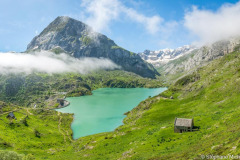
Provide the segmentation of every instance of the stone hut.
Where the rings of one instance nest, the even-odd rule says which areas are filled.
[[[189,131],[191,132],[193,131],[194,123],[193,119],[177,118],[175,118],[174,128],[174,132],[176,133],[189,132]]]
[[[11,119],[17,119],[13,113],[14,112],[10,112],[7,116],[6,118]]]

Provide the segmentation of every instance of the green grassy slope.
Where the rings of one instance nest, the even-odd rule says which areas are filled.
[[[196,52],[196,50],[194,50],[194,51],[188,54],[171,61],[168,62],[168,63],[161,65],[158,68],[157,66],[157,71],[162,75],[159,78],[160,80],[165,81],[166,84],[172,84],[178,79],[183,76],[187,74],[187,71],[183,68],[185,67],[180,65],[185,61],[186,61],[190,58],[193,57]],[[175,72],[175,74],[171,73],[171,70],[167,71],[165,71],[169,69],[169,68],[177,70]],[[198,67],[197,65],[196,68]],[[195,69],[194,67],[193,69]],[[176,67],[177,66],[179,67]]]
[[[0,126],[5,128],[1,131],[0,138],[2,142],[7,143],[9,148],[1,144],[0,149],[13,150],[20,154],[30,155],[39,159],[79,159],[102,159],[106,160],[119,159],[133,159],[137,160],[146,159],[201,159],[201,155],[225,155],[229,154],[236,155],[240,155],[240,124],[239,126],[240,117],[240,53],[234,52],[214,61],[196,72],[179,80],[165,92],[157,96],[142,102],[134,109],[130,112],[124,120],[124,125],[111,132],[98,134],[81,138],[72,142],[71,140],[64,141],[64,137],[58,130],[60,116],[52,111],[51,113],[53,117],[48,119],[48,124],[52,127],[44,127],[45,121],[38,114],[33,111],[33,115],[30,115],[29,124],[34,124],[27,127],[17,121],[20,126],[19,130],[12,130],[9,124],[4,123],[0,119]],[[184,133],[174,133],[173,130],[175,117],[188,118],[194,118],[195,125],[200,127],[199,131]],[[61,114],[65,119],[61,130],[67,137],[67,132],[71,133],[69,121],[70,115]],[[9,138],[4,135],[8,134],[13,137],[25,136],[30,141],[32,137],[33,142],[24,141],[25,138]],[[34,130],[35,126],[40,126],[36,129],[42,134],[41,138],[36,137]],[[57,136],[54,140],[52,134]],[[171,95],[175,98],[170,99]],[[25,117],[19,113],[19,116]]]
[[[171,88],[160,96],[149,99],[142,103],[136,108],[129,113],[128,117],[124,120],[125,125],[120,127],[114,132],[108,134],[102,135],[89,136],[89,145],[93,146],[93,149],[83,149],[78,153],[82,156],[86,156],[90,159],[95,159],[99,158],[106,159],[182,159],[201,158],[200,154],[209,154],[222,155],[231,154],[236,155],[240,153],[239,138],[240,134],[239,131],[240,127],[239,123],[240,105],[240,71],[239,67],[240,61],[240,53],[233,53],[213,62],[192,75],[180,80]],[[199,131],[180,134],[173,132],[174,121],[175,117],[190,118],[194,118],[195,125],[200,127]],[[168,99],[171,95],[175,99]],[[96,141],[96,143],[90,143]]]
[[[69,127],[71,124],[72,119],[72,115],[68,114],[62,114],[52,110],[35,109],[16,106],[5,104],[4,108],[0,110],[0,132],[1,130],[0,139],[0,160],[1,158],[1,152],[11,151],[13,150],[21,153],[30,159],[39,155],[51,154],[55,152],[65,150],[61,146],[65,145],[65,143],[69,143],[73,140],[71,138],[72,132]],[[17,119],[12,120],[5,117],[13,110]]]
[[[101,71],[93,72],[89,74],[83,75],[75,73],[55,74],[50,75],[42,73],[35,73],[27,75],[20,74],[4,75],[0,75],[0,100],[13,103],[24,106],[32,107],[36,104],[39,108],[54,107],[57,98],[62,98],[65,96],[80,96],[90,94],[92,90],[99,88],[107,87],[124,88],[147,87],[151,87],[155,88],[161,86],[162,83],[157,80],[151,80],[147,78],[143,78],[133,73],[123,71],[119,70],[113,71]]]

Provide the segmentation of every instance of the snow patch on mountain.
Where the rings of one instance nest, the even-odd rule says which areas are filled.
[[[139,54],[143,60],[147,61],[147,62],[152,64],[156,66],[158,66],[162,64],[164,64],[170,61],[178,58],[182,56],[190,53],[197,48],[194,47],[189,45],[184,45],[183,47],[179,47],[175,49],[163,49],[155,51],[146,50],[142,53],[139,53]]]

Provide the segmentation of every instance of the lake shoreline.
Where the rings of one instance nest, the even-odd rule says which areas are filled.
[[[91,96],[67,97],[66,101],[70,101],[71,105],[67,107],[65,105],[55,109],[56,111],[64,113],[69,113],[73,114],[73,121],[71,126],[73,133],[72,138],[75,140],[81,137],[85,137],[86,136],[105,132],[109,132],[124,124],[123,121],[126,117],[126,113],[137,107],[140,102],[149,98],[149,96],[154,96],[159,94],[167,89],[166,87],[162,88],[100,88],[93,91]],[[119,104],[118,108],[116,104]]]
[[[59,105],[57,108],[53,108],[53,110],[57,109],[61,109],[69,106],[70,104],[70,102],[65,99],[67,98],[71,98],[71,96],[69,97],[64,97],[63,100],[67,103],[65,104],[64,102],[64,105],[59,107]],[[104,88],[99,88],[92,90],[91,89],[91,94],[88,94],[80,96],[72,96],[75,97],[80,97],[89,95],[93,95],[93,93],[92,92],[99,89],[105,89],[110,88],[112,87],[108,87]],[[135,87],[133,88],[120,88],[123,89],[135,89],[139,88],[152,89],[159,89],[154,87],[153,88],[149,87],[150,88],[140,87]],[[159,87],[162,88],[168,88],[166,87]]]

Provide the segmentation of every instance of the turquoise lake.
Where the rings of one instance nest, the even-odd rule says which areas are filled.
[[[135,107],[142,101],[146,99],[150,96],[154,96],[166,90],[168,88],[155,88],[151,89],[147,88],[102,88],[100,89],[94,90],[92,95],[88,95],[79,97],[74,97],[66,98],[66,100],[70,102],[70,105],[64,108],[57,109],[57,111],[65,113],[74,113],[74,120],[71,126],[73,133],[73,139],[77,139],[84,136],[105,132],[112,131],[119,126],[123,124],[122,120],[126,117],[124,113],[131,110]]]

